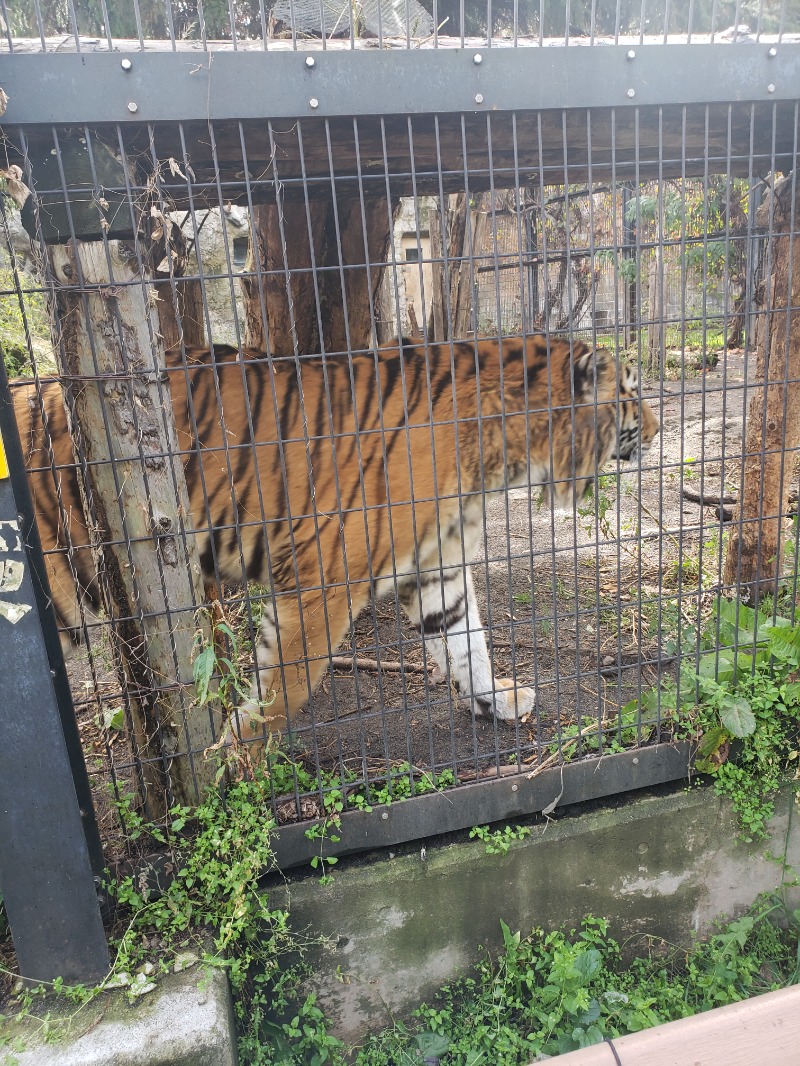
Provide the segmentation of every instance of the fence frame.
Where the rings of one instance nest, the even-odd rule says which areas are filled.
[[[202,52],[5,55],[2,86],[10,96],[4,127],[116,124],[263,119],[267,108],[271,119],[455,112],[588,109],[749,104],[796,100],[800,74],[800,46],[759,43],[732,51],[724,45],[610,46],[604,48],[402,51],[212,52]],[[323,841],[323,855],[345,854],[462,829],[488,821],[550,812],[557,806],[687,778],[692,759],[689,744],[663,744],[617,755],[589,759],[533,774],[475,782],[448,793],[414,797],[388,808],[342,814],[339,845]],[[64,821],[85,811],[83,798],[79,806],[64,802],[57,838],[65,857],[81,861],[84,879],[99,846],[84,823],[83,836],[65,831]],[[320,852],[320,844],[305,837],[305,822],[279,827],[278,858],[282,868],[302,864]],[[62,710],[62,724],[79,794],[84,797],[77,733],[67,733],[62,703],[43,674],[42,685]],[[40,602],[40,618],[50,652],[55,623]],[[34,76],[40,84],[58,86],[58,92],[27,93]],[[74,959],[86,954],[88,937],[81,932]],[[40,730],[28,725],[25,742],[41,742]],[[93,907],[82,896],[85,920],[98,909],[92,888]],[[30,824],[40,826],[52,836],[55,827],[37,815]],[[59,921],[68,912],[63,896],[57,896]],[[60,786],[69,794],[61,761],[58,766]],[[721,59],[716,78],[708,78],[708,69]],[[16,937],[21,923],[8,907]],[[34,782],[26,802],[34,803],[38,785]],[[55,771],[51,765],[46,776],[55,790]],[[52,842],[47,844],[48,864],[53,864]],[[692,159],[695,172],[709,163]],[[15,765],[12,747],[3,754]],[[35,552],[35,530],[27,551]],[[0,389],[0,408],[8,402]],[[19,462],[16,480],[24,482]],[[68,973],[63,963],[54,973]]]
[[[0,617],[0,674],[3,679],[3,737],[0,758],[0,885],[22,977],[38,982],[61,977],[73,983],[98,981],[109,971],[109,958],[97,893],[104,861],[65,665],[49,600],[48,584],[5,369],[0,358],[0,459],[4,444],[9,474],[0,473],[0,550],[0,578],[7,574],[10,561],[22,578],[18,588],[14,579],[2,591],[2,598],[18,609],[16,622]]]
[[[741,47],[717,44],[645,45],[636,49],[616,44],[597,48],[384,50],[268,53],[240,51],[137,53],[89,52],[34,55],[12,53],[3,57],[3,87],[10,98],[3,124],[78,125],[206,120],[284,118],[498,111],[717,104],[765,100],[795,100],[800,79],[800,46],[760,43]],[[58,92],[28,92],[30,84],[58,86]]]

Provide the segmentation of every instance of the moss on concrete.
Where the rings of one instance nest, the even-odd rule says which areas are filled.
[[[287,888],[294,927],[324,934],[334,946],[315,951],[313,985],[338,1034],[350,1040],[413,1009],[441,985],[465,973],[483,947],[495,950],[501,945],[500,918],[517,930],[577,923],[587,912],[610,919],[614,936],[634,952],[638,933],[661,937],[674,944],[687,944],[693,933],[706,931],[718,916],[743,912],[760,892],[774,888],[780,881],[780,867],[764,858],[765,846],[742,844],[730,806],[707,789],[693,789],[665,796],[644,796],[621,805],[539,822],[529,837],[513,844],[506,855],[487,855],[484,843],[471,841],[431,846],[366,865],[340,862],[331,885],[322,886],[317,878],[301,878]],[[789,823],[789,792],[782,797],[771,827],[771,850],[781,854]],[[790,861],[800,867],[800,835],[794,830],[790,840]]]

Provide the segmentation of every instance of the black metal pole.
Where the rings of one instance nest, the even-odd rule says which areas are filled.
[[[60,976],[70,982],[91,982],[101,978],[108,972],[109,960],[94,875],[102,869],[102,855],[74,712],[54,618],[49,603],[49,592],[4,365],[0,358],[0,668],[0,885],[22,977],[45,982]]]

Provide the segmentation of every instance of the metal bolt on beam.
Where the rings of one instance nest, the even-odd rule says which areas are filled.
[[[478,92],[475,96],[475,103],[477,104],[481,104],[484,102],[484,98],[483,94],[479,93]]]
[[[636,57],[636,53],[635,50],[631,49],[627,51],[626,56],[628,60],[632,60]]]
[[[317,98],[311,98],[309,101],[309,106],[313,109],[319,108],[319,102]]]
[[[767,92],[770,93],[774,93],[776,88],[775,84],[770,83],[767,87]]]
[[[128,103],[127,108],[130,113],[134,113],[138,112],[138,105],[132,101]]]
[[[626,94],[628,98],[631,98],[635,97],[635,91],[633,88],[629,88]]]
[[[777,49],[774,47],[770,47],[768,51],[768,57],[773,58],[777,57]]]
[[[482,53],[476,53],[473,57],[473,63],[477,65],[481,64],[483,60]]]
[[[132,68],[132,64],[131,59],[125,58],[121,60],[120,66],[124,72],[129,72]]]
[[[315,59],[311,56],[307,56],[305,60],[305,64],[307,68],[313,68],[315,65]]]

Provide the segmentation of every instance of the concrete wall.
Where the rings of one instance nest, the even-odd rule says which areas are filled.
[[[737,827],[730,807],[706,787],[667,795],[642,797],[583,813],[569,813],[535,826],[532,834],[504,855],[487,855],[483,842],[471,841],[435,845],[371,862],[343,861],[333,870],[334,884],[321,886],[318,876],[291,881],[288,886],[293,927],[330,938],[329,947],[314,950],[314,986],[339,1035],[349,1039],[390,1022],[387,1008],[396,1016],[405,1015],[443,984],[466,973],[484,946],[495,951],[501,946],[499,919],[524,932],[537,924],[547,928],[578,922],[587,912],[610,919],[613,936],[635,952],[635,934],[663,937],[675,944],[688,943],[692,932],[706,932],[717,917],[744,911],[760,892],[777,887],[781,878],[780,865],[765,858],[766,849],[781,855],[789,828],[789,862],[800,868],[800,819],[788,817],[792,796],[788,791],[781,797],[768,842],[749,846],[737,840]]]

